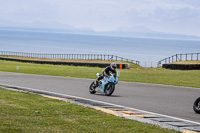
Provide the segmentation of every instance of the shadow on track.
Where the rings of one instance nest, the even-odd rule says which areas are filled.
[[[116,95],[106,96],[105,94],[101,93],[95,93],[97,94],[93,94],[95,95],[108,97],[120,97],[122,96]]]

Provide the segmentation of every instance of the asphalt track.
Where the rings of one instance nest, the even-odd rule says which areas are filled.
[[[67,77],[49,76],[41,75],[25,74],[5,72],[0,72],[0,84],[4,84],[24,87],[31,88],[53,92],[70,95],[91,99],[102,101],[115,104],[129,107],[138,109],[170,116],[179,118],[200,123],[200,114],[195,114],[192,107],[196,98],[200,96],[200,88],[180,87],[176,86],[164,85],[150,84],[144,83],[126,82],[120,81],[115,90],[112,96],[105,96],[102,94],[90,94],[88,90],[89,86],[93,80],[92,79],[74,78]]]

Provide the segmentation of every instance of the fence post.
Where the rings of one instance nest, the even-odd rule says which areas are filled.
[[[191,60],[193,60],[193,53],[191,53]]]
[[[182,61],[182,54],[180,54],[180,61]]]
[[[187,53],[186,55],[186,62],[187,60]]]

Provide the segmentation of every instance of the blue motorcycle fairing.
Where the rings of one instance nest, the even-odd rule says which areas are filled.
[[[101,81],[101,85],[97,87],[100,89],[101,89],[104,93],[105,87],[108,83],[112,83],[117,84],[118,82],[118,78],[113,76],[113,75],[109,77],[104,76],[104,78],[99,81]]]

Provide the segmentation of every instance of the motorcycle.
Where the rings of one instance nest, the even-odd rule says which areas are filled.
[[[196,99],[193,105],[193,109],[196,113],[200,114],[200,97]]]
[[[97,92],[103,93],[107,96],[113,95],[111,94],[113,93],[115,89],[115,85],[118,84],[118,79],[115,74],[110,73],[110,76],[106,77],[105,75],[104,78],[99,81],[98,85],[96,85],[96,81],[92,82],[89,88],[89,92],[92,94],[95,94]],[[98,73],[95,75],[98,77],[101,75]]]

